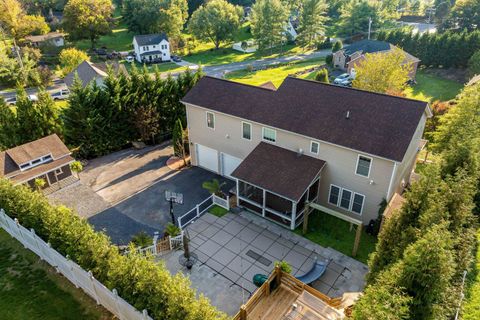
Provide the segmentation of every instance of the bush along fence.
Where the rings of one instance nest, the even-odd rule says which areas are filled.
[[[227,319],[226,315],[213,307],[205,297],[192,289],[190,281],[182,274],[171,275],[163,263],[155,263],[150,257],[134,253],[122,256],[117,246],[112,245],[108,237],[103,232],[96,232],[88,222],[80,217],[70,209],[63,206],[52,206],[43,194],[34,191],[24,186],[13,186],[9,180],[0,178],[0,206],[11,219],[17,219],[22,226],[28,229],[33,228],[37,236],[50,244],[55,251],[74,262],[84,270],[91,271],[92,275],[107,288],[111,290],[115,289],[120,297],[138,310],[146,309],[150,317],[157,320],[220,320]],[[133,244],[129,250],[134,250]]]
[[[48,263],[69,280],[73,284],[78,288],[80,288],[91,297],[99,304],[103,306],[113,314],[122,320],[151,320],[146,310],[140,312],[119,296],[115,288],[111,291],[100,282],[94,278],[91,272],[87,272],[74,262],[60,254],[47,243],[37,236],[34,229],[29,230],[20,225],[17,219],[14,220],[5,214],[4,210],[0,208],[0,227],[24,245],[24,247],[32,251],[42,259]]]
[[[183,215],[177,218],[178,223],[178,227],[182,229],[187,225],[195,220],[209,210],[212,206],[217,205],[230,211],[229,199],[230,200],[228,195],[225,199],[214,194],[213,194],[197,205],[189,211]]]

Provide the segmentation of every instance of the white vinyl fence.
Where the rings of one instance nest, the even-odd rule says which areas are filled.
[[[214,194],[213,194],[210,196],[183,215],[177,218],[178,226],[182,229],[191,222],[198,218],[210,208],[214,205],[217,205],[230,211],[229,200],[229,196],[225,199]]]
[[[120,297],[115,289],[111,291],[100,282],[94,278],[91,272],[87,272],[74,262],[66,258],[59,253],[35,234],[33,229],[29,230],[20,225],[17,219],[13,220],[5,214],[4,210],[0,208],[0,227],[24,245],[28,249],[32,251],[62,274],[78,288],[80,288],[91,297],[99,304],[103,306],[121,320],[153,320],[148,315],[146,310],[140,312]]]

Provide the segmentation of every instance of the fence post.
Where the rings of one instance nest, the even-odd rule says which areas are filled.
[[[157,245],[159,234],[159,232],[157,231],[154,232],[153,243],[153,247],[154,255],[157,255],[158,251],[157,253]]]
[[[197,218],[200,217],[200,209],[198,203],[196,206],[196,212]]]
[[[143,317],[144,320],[148,320],[149,318],[149,317],[148,313],[146,309],[143,309],[142,313]]]
[[[40,246],[38,241],[39,237],[36,234],[34,229],[32,228],[31,227],[30,231],[35,241],[35,243],[39,253],[38,255],[40,259],[41,260],[45,260],[42,254],[44,254],[43,253]]]
[[[93,293],[94,293],[94,297],[96,301],[97,305],[100,305],[100,302],[98,296],[94,279],[92,272],[89,269],[88,273],[92,289]]]
[[[28,249],[27,245],[27,241],[25,240],[24,235],[22,231],[21,226],[17,218],[15,218],[14,221],[17,228],[17,232],[21,237],[23,241],[19,241],[24,245],[24,247]],[[18,239],[16,240],[21,240],[19,239]]]
[[[230,210],[230,205],[229,198],[230,198],[228,194],[226,198],[226,205],[227,203],[226,207],[228,207],[225,209]]]
[[[72,279],[72,283],[74,284],[76,288],[79,288],[75,274],[73,270],[74,267],[72,259],[71,261],[68,255],[67,256],[67,264],[68,264]]]
[[[118,316],[120,320],[123,320],[124,318],[121,312],[121,309],[119,304],[118,293],[116,289],[114,288],[112,291],[113,294],[115,299],[115,303],[117,310],[117,316]]]

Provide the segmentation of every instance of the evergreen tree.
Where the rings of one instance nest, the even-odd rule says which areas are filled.
[[[305,47],[314,47],[319,40],[323,37],[325,29],[325,23],[327,19],[326,15],[326,11],[328,7],[327,3],[323,0],[303,0],[300,9],[299,23],[300,21],[298,37],[297,39],[300,44]]]
[[[261,50],[270,49],[281,44],[286,39],[285,30],[289,13],[287,9],[280,0],[259,0],[252,6],[251,21],[251,31]]]

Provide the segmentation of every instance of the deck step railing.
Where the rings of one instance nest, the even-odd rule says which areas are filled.
[[[197,219],[211,208],[212,206],[217,205],[230,211],[230,204],[229,206],[230,201],[229,196],[226,196],[226,199],[216,195],[212,194],[207,198],[203,201],[198,204],[193,208],[183,215],[177,218],[178,226],[182,229],[187,225],[193,221]]]

